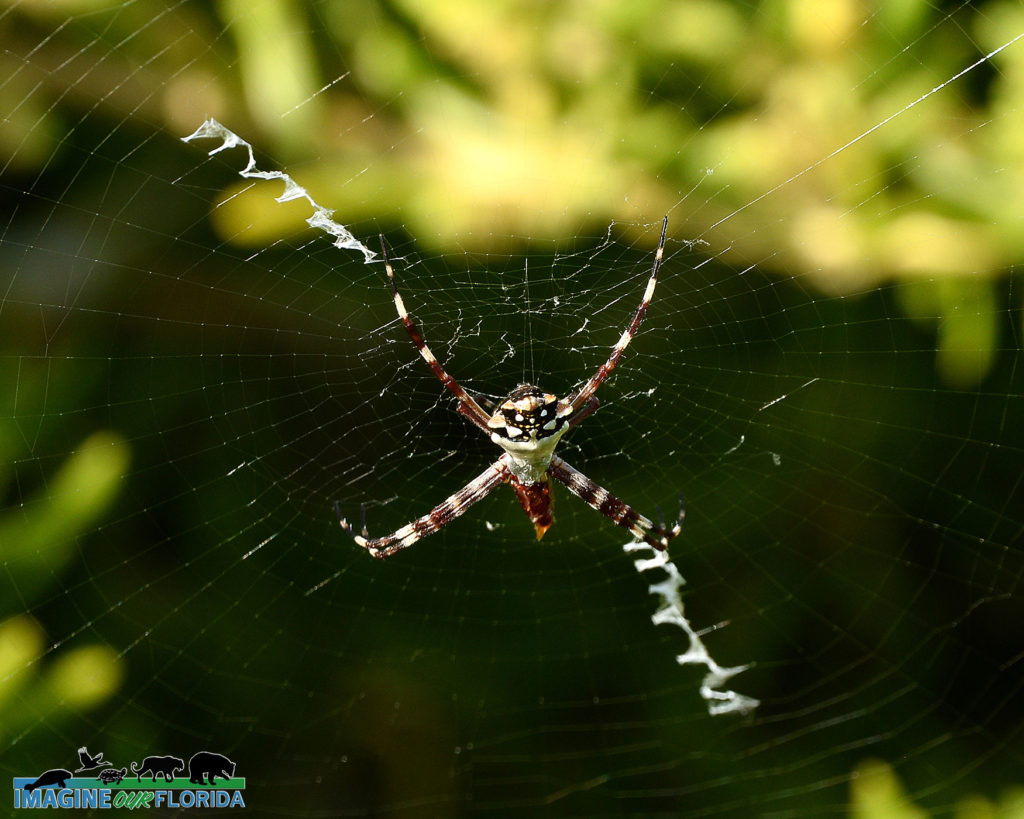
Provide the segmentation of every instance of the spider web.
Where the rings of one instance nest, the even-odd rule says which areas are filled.
[[[214,750],[236,760],[250,810],[267,815],[819,815],[884,804],[868,784],[890,770],[910,802],[946,816],[970,793],[995,802],[1020,781],[1022,532],[1019,245],[1021,6],[884,3],[868,13],[849,3],[752,5],[709,1],[609,17],[531,8],[544,24],[461,6],[341,4],[14,4],[5,12],[3,186],[9,206],[0,233],[0,360],[4,505],[0,518],[0,758],[11,777],[70,765],[81,744],[121,764],[149,755]],[[334,501],[353,519],[364,503],[371,534],[392,532],[459,489],[498,454],[464,419],[404,335],[373,249],[386,232],[405,301],[436,355],[467,390],[494,402],[523,380],[564,396],[604,362],[643,292],[664,214],[670,236],[656,293],[642,328],[600,393],[601,409],[561,442],[558,454],[649,517],[685,495],[688,517],[666,565],[565,491],[557,495],[554,527],[539,544],[510,491],[502,487],[443,530],[388,561],[372,561],[336,525]]]

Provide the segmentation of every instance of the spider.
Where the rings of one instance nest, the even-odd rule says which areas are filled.
[[[665,216],[651,274],[638,308],[606,361],[582,387],[562,400],[530,384],[520,384],[489,414],[437,361],[406,309],[398,289],[386,242],[380,237],[385,268],[400,319],[417,350],[441,382],[458,399],[458,412],[481,430],[505,452],[481,474],[422,517],[383,537],[371,538],[367,531],[363,506],[361,534],[343,517],[338,503],[333,504],[342,528],[374,557],[387,558],[441,529],[501,485],[508,482],[535,528],[538,541],[553,524],[551,478],[562,484],[573,494],[642,541],[661,551],[679,534],[685,512],[682,496],[676,521],[668,528],[662,518],[657,525],[553,453],[560,438],[599,408],[595,392],[611,373],[641,324],[653,295],[663,256],[668,220]]]

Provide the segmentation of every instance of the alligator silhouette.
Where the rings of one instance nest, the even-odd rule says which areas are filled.
[[[38,788],[57,784],[62,789],[66,787],[66,781],[74,776],[70,771],[63,769],[52,769],[43,773],[33,782],[25,786],[26,791],[31,792]]]

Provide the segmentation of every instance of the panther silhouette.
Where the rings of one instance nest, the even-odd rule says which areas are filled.
[[[154,783],[157,775],[162,776],[167,782],[171,782],[178,771],[184,770],[184,761],[172,756],[148,756],[143,761],[141,767],[137,768],[135,761],[131,762],[131,771],[137,774],[137,781],[141,781],[141,775],[149,773]]]

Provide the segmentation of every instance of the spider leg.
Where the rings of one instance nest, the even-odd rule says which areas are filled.
[[[670,528],[663,523],[656,524],[613,495],[562,459],[554,455],[547,471],[549,475],[565,485],[567,489],[593,508],[610,519],[616,524],[629,530],[637,539],[645,542],[657,550],[666,550],[669,541],[679,534],[685,514],[685,508],[681,495],[679,514],[674,524]]]
[[[589,399],[579,411],[574,415],[569,418],[567,423],[570,428],[576,426],[596,411],[599,407],[599,400],[595,395]]]
[[[646,313],[654,292],[657,281],[657,277],[663,257],[668,221],[667,215],[663,221],[659,244],[656,251],[651,274],[642,298],[629,324],[614,347],[608,359],[584,385],[580,390],[565,401],[558,413],[563,416],[575,415],[589,400],[615,367],[637,331]]]
[[[362,534],[357,534],[354,528],[341,514],[339,504],[335,502],[335,510],[342,528],[373,556],[379,558],[386,558],[412,545],[424,537],[436,532],[455,519],[465,513],[470,506],[485,497],[497,487],[509,480],[511,474],[508,467],[509,455],[504,455],[482,473],[425,515],[390,534],[377,538],[370,538],[365,527],[365,513]]]
[[[422,357],[431,368],[436,376],[444,385],[474,417],[486,424],[489,416],[471,396],[449,375],[430,350],[419,330],[408,313],[398,289],[387,245],[382,234],[380,239],[386,271],[392,291],[397,312],[409,336]]]
[[[475,415],[473,411],[466,405],[460,402],[457,407],[458,412],[468,419],[471,422],[477,426],[490,438],[493,429],[489,428],[486,422]]]
[[[472,396],[481,408],[487,413],[492,414],[497,408],[497,403],[486,397],[481,394],[477,394]]]

